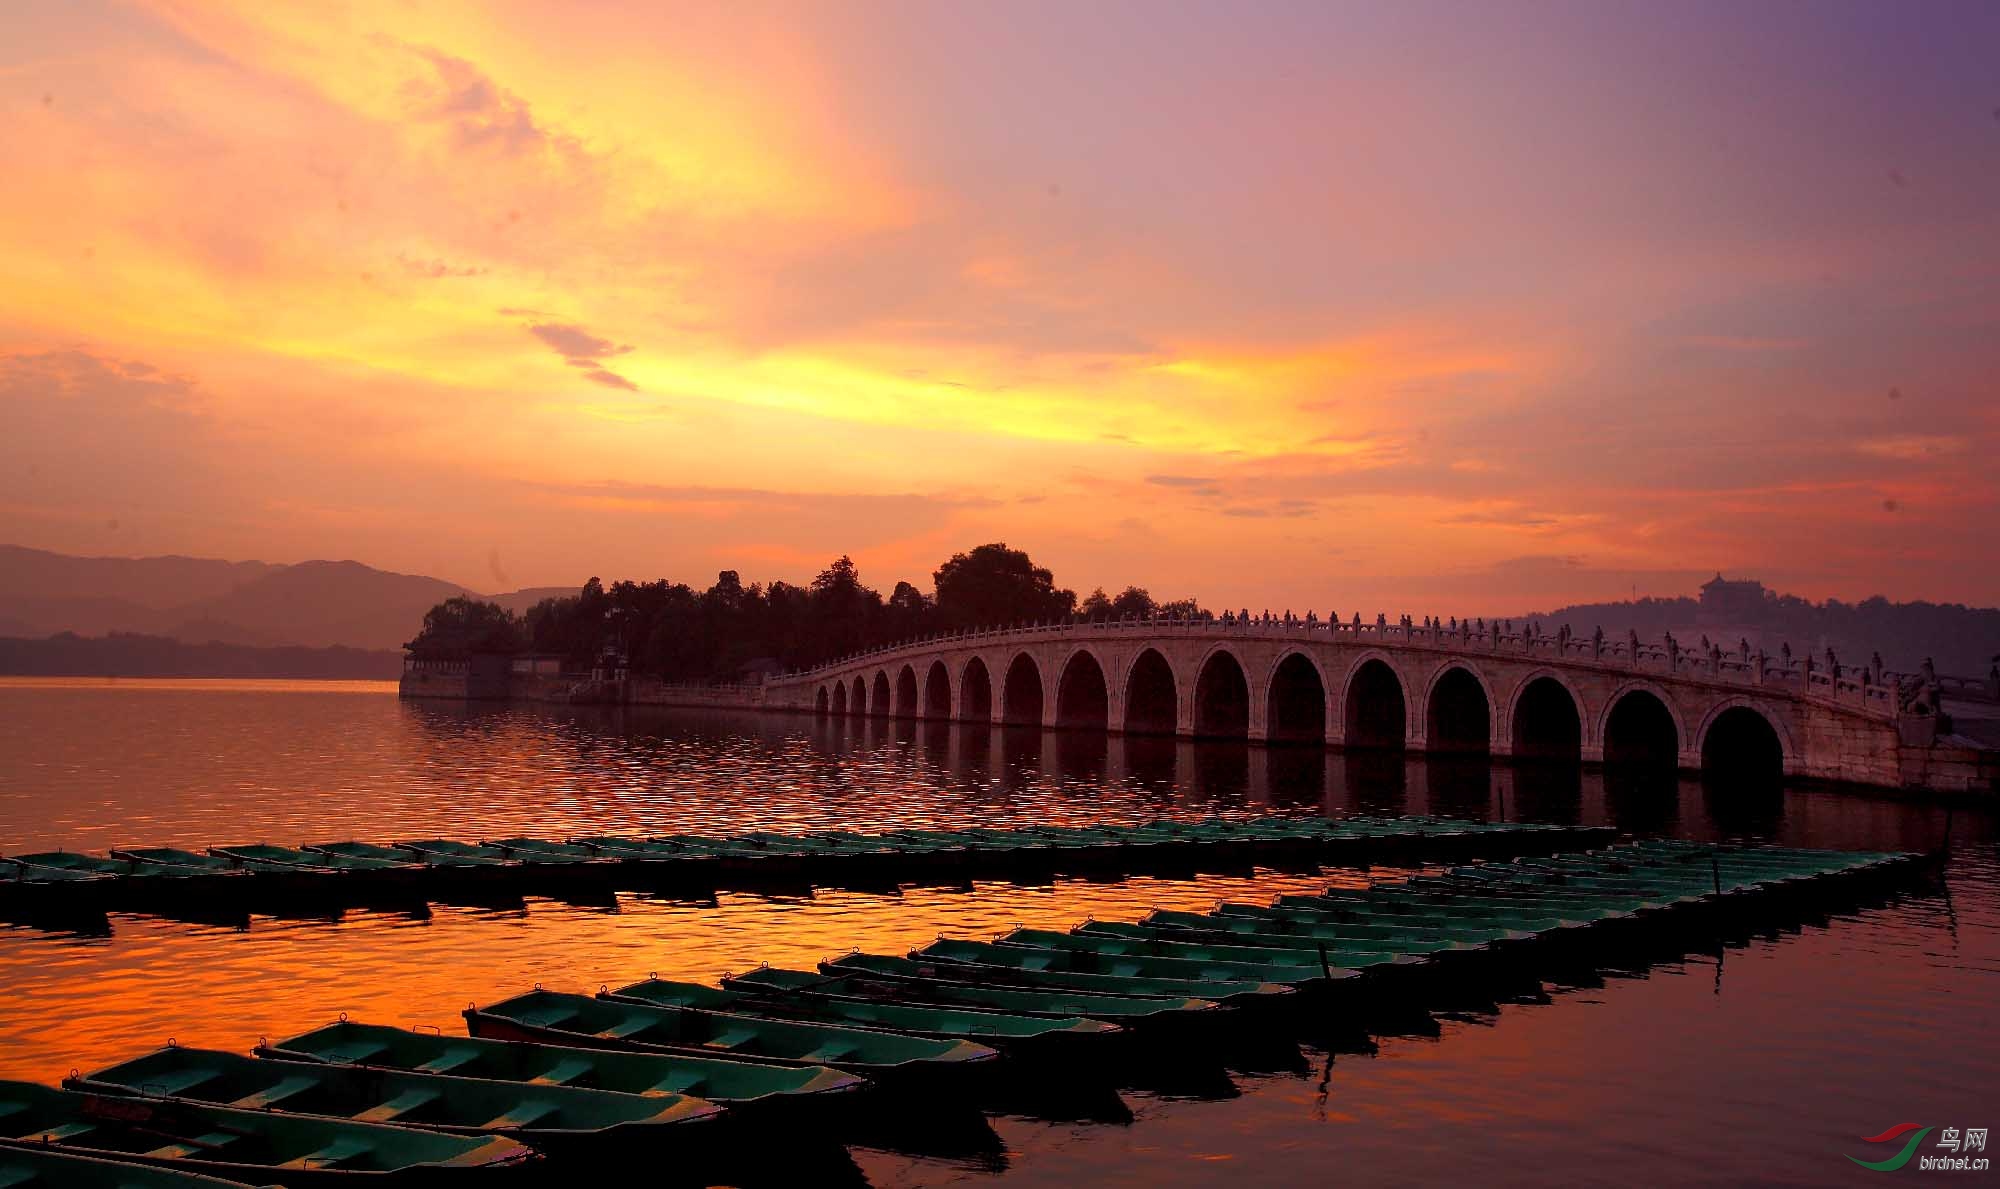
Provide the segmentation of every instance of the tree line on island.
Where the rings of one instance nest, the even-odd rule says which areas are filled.
[[[545,599],[521,615],[469,597],[452,597],[431,609],[407,651],[422,660],[457,660],[478,653],[538,653],[562,656],[569,666],[586,667],[609,650],[625,658],[631,671],[672,681],[728,680],[759,664],[795,671],[897,641],[948,631],[1071,618],[1212,617],[1193,598],[1161,603],[1137,585],[1110,596],[1100,588],[1083,597],[1056,585],[1050,569],[1035,565],[1026,552],[993,542],[954,555],[934,570],[932,595],[900,580],[887,596],[864,583],[852,559],[842,555],[804,587],[781,581],[744,585],[737,570],[724,570],[706,591],[668,580],[603,583],[593,576],[575,596]]]

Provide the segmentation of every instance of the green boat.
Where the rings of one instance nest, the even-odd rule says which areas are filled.
[[[907,853],[885,843],[881,838],[865,838],[859,841],[815,834],[794,835],[767,831],[753,831],[723,840],[738,853],[765,857],[762,861],[769,862],[771,856],[784,856],[797,872],[819,880],[859,880],[868,885],[887,885],[939,862],[934,854]]]
[[[326,872],[324,868],[305,868],[250,859],[236,859],[171,847],[116,848],[110,852],[113,858],[130,860],[140,866],[156,866],[176,875],[198,870],[214,880],[246,878],[237,895],[248,893],[251,898],[307,896],[324,889]]]
[[[1256,905],[1228,902],[1217,905],[1214,916],[1227,919],[1249,919],[1260,930],[1268,920],[1316,928],[1365,927],[1386,930],[1406,929],[1429,930],[1449,928],[1473,931],[1491,929],[1540,938],[1552,931],[1584,929],[1589,923],[1548,914],[1538,916],[1517,910],[1500,913],[1474,911],[1456,912],[1447,906],[1387,898],[1350,900],[1326,896],[1282,896],[1273,905]]]
[[[32,866],[9,859],[0,859],[0,914],[9,919],[47,922],[61,919],[102,928],[103,907],[115,900],[119,885],[115,876],[86,871]]]
[[[1087,986],[1128,994],[1144,994],[1143,985],[1161,989],[1159,993],[1192,996],[1245,1006],[1279,987],[1292,992],[1298,984],[1320,979],[1321,972],[1282,967],[1275,978],[1261,965],[1254,974],[1238,964],[1108,955],[1081,948],[1048,949],[943,938],[910,954],[913,959],[974,963],[982,966],[1005,968],[1032,975],[1037,982],[1080,989]],[[1078,981],[1075,976],[1095,976],[1087,983]]]
[[[1523,861],[1517,865],[1522,871],[1548,874],[1566,882],[1589,881],[1594,887],[1639,881],[1664,886],[1723,886],[1725,891],[1738,888],[1793,890],[1817,883],[1838,871],[1814,864],[1775,864],[1729,856],[1716,855],[1700,861],[1647,854],[1615,854],[1602,856],[1559,856]]]
[[[89,887],[91,895],[75,897],[81,903],[95,902],[106,908],[143,911],[202,910],[237,901],[246,885],[239,881],[248,877],[242,871],[212,870],[59,851],[14,856],[12,860],[31,873],[45,873],[58,892],[76,892],[74,876],[97,876],[103,879]]]
[[[1331,888],[1317,894],[1285,894],[1274,899],[1275,905],[1311,908],[1334,908],[1352,905],[1384,912],[1404,912],[1416,915],[1448,915],[1461,918],[1481,918],[1498,920],[1555,918],[1579,926],[1633,915],[1629,909],[1600,903],[1540,900],[1515,896],[1494,896],[1490,890],[1413,884],[1389,889],[1359,890]]]
[[[1380,903],[1403,903],[1418,912],[1442,906],[1456,913],[1487,913],[1493,917],[1550,917],[1590,923],[1631,916],[1646,905],[1632,905],[1629,899],[1564,895],[1557,889],[1530,891],[1468,881],[1439,881],[1435,879],[1412,879],[1403,883],[1356,893],[1356,889],[1328,889],[1319,895],[1277,897],[1281,906],[1294,901],[1366,901],[1370,896]]]
[[[519,836],[485,841],[480,844],[481,851],[497,852],[501,857],[529,863],[602,863],[609,860],[589,847],[579,844]]]
[[[220,1107],[199,1103],[60,1090],[29,1083],[0,1081],[0,1146],[99,1156],[237,1180],[280,1179],[293,1189],[395,1180],[427,1182],[449,1176],[477,1177],[537,1159],[532,1148],[502,1136],[475,1137],[317,1116]]]
[[[975,827],[963,831],[1001,846],[1033,845],[1045,848],[1051,860],[1065,869],[1114,869],[1132,864],[1135,849],[1110,836],[1089,837],[1061,827],[1021,827],[1006,829]]]
[[[569,838],[565,845],[581,847],[594,854],[626,861],[638,860],[668,862],[713,860],[717,857],[711,852],[683,845],[645,838],[613,835],[592,835]]]
[[[321,880],[313,886],[313,896],[343,903],[366,903],[403,905],[422,904],[436,885],[425,866],[407,854],[401,861],[360,856],[311,852],[298,848],[259,843],[210,848],[211,855],[240,862],[313,871]]]
[[[297,874],[288,867],[219,857],[211,854],[170,847],[114,848],[110,853],[113,858],[127,860],[139,866],[157,866],[171,873],[203,872],[213,874],[226,874],[237,871],[268,872],[281,875]]]
[[[400,864],[415,862],[431,868],[444,867],[487,869],[504,872],[511,866],[502,858],[490,859],[457,855],[451,856],[413,851],[405,848],[349,840],[308,844],[303,849],[310,853],[394,862]]]
[[[407,854],[398,859],[390,859],[309,851],[304,849],[263,843],[211,847],[208,852],[213,856],[239,863],[252,863],[347,873],[360,872],[421,872],[422,864]]]
[[[945,852],[961,856],[974,848],[962,839],[951,839],[920,831],[890,831],[878,834],[836,829],[809,831],[809,837],[823,839],[841,845],[855,848],[884,847],[906,854],[925,854]]]
[[[1154,979],[1140,975],[1110,975],[1077,969],[1058,969],[1026,959],[1027,952],[982,942],[939,939],[920,949],[911,949],[908,959],[931,977],[1006,987],[1027,987],[1036,991],[1077,991],[1086,995],[1115,995],[1124,999],[1198,999],[1250,1012],[1283,1007],[1299,990],[1284,983],[1247,983],[1241,979]],[[849,955],[831,963],[839,967],[855,956]]]
[[[921,839],[890,835],[876,835],[840,830],[813,831],[808,837],[831,844],[840,853],[850,855],[864,863],[874,861],[912,874],[954,872],[962,870],[974,852],[964,844],[947,844],[935,839]]]
[[[335,1117],[366,1123],[384,1123],[469,1135],[503,1135],[542,1147],[665,1134],[658,1129],[714,1121],[724,1108],[686,1095],[644,1096],[573,1087],[535,1086],[454,1076],[261,1059],[228,1052],[172,1046],[64,1083],[66,1088],[88,1092],[188,1100],[236,1108]]]
[[[725,987],[762,990],[771,989],[808,990],[830,997],[919,1003],[1005,1012],[1017,1015],[1054,1019],[1081,1017],[1107,1020],[1128,1027],[1144,1028],[1190,1023],[1195,1016],[1205,1022],[1227,1014],[1214,1002],[1190,998],[1156,999],[982,984],[946,977],[952,973],[899,957],[856,953],[820,963],[819,972],[763,967],[722,980]]]
[[[346,858],[391,862],[401,865],[415,864],[421,872],[421,887],[429,900],[461,895],[474,903],[519,903],[521,864],[463,856],[428,853],[358,841],[306,844],[304,851]]]
[[[1597,911],[1658,917],[1697,902],[1703,897],[1692,890],[1663,893],[1638,893],[1566,887],[1542,881],[1503,877],[1490,873],[1482,876],[1424,877],[1409,880],[1406,886],[1413,892],[1480,898],[1496,902],[1538,906],[1547,911],[1558,911],[1571,915],[1583,915]]]
[[[809,848],[799,845],[794,836],[779,834],[767,834],[762,838],[747,836],[718,837],[688,834],[648,836],[648,841],[690,849],[695,851],[758,858],[789,856],[801,858],[810,856]]]
[[[1239,977],[1294,982],[1313,977],[1336,983],[1357,977],[1364,968],[1417,965],[1421,959],[1382,950],[1355,951],[1329,949],[1324,969],[1318,955],[1295,949],[1269,949],[1229,945],[1207,945],[1158,940],[1145,936],[1144,927],[1107,923],[1083,926],[1072,934],[1053,930],[1017,929],[999,938],[998,945],[1082,953],[1111,958],[1137,958],[1149,961],[1194,963],[1234,971]]]
[[[728,842],[760,849],[793,850],[803,853],[890,857],[900,854],[900,850],[882,837],[834,831],[818,831],[801,834],[792,834],[770,831],[751,831],[743,834],[729,836]]]
[[[984,855],[1023,852],[1048,852],[1054,849],[1053,845],[1042,840],[1021,836],[984,834],[969,830],[920,829],[911,828],[893,831],[885,837],[935,847],[957,847],[967,852]]]
[[[100,885],[116,877],[111,875],[69,866],[53,866],[29,865],[16,858],[0,858],[0,878],[18,881],[24,884],[88,884],[94,881]]]
[[[1367,969],[1382,964],[1375,959],[1400,955],[1415,960],[1453,963],[1489,955],[1484,944],[1413,937],[1400,941],[1386,939],[1256,934],[1243,929],[1200,929],[1160,924],[1092,921],[1076,929],[1078,935],[1192,946],[1234,956],[1240,950],[1243,957],[1261,961],[1283,961],[1282,954],[1297,954],[1300,964],[1318,964],[1323,953],[1330,968],[1342,966],[1344,960],[1352,969]]]
[[[468,1028],[475,1036],[591,1047],[724,1056],[747,1061],[821,1064],[870,1077],[885,1084],[906,1084],[971,1073],[999,1058],[997,1050],[967,1041],[948,1041],[825,1024],[775,1020],[695,1009],[658,1007],[539,990],[487,1007],[466,1009]]]
[[[979,1010],[868,999],[833,997],[807,987],[758,986],[753,989],[728,989],[653,978],[604,993],[606,997],[621,1001],[795,1020],[821,1021],[845,1027],[877,1029],[937,1039],[975,1041],[1014,1055],[1068,1053],[1077,1042],[1099,1042],[1122,1032],[1116,1024],[1084,1017],[1048,1018],[1011,1015],[988,1009]]]
[[[1409,947],[1406,952],[1421,952],[1420,947],[1442,942],[1453,942],[1482,947],[1530,940],[1532,933],[1493,925],[1412,922],[1383,924],[1359,921],[1262,921],[1224,913],[1221,905],[1215,913],[1198,913],[1172,910],[1153,910],[1140,919],[1141,924],[1167,929],[1204,933],[1220,931],[1250,935],[1276,935],[1315,940],[1349,939],[1380,942],[1395,948]]]
[[[151,864],[142,864],[130,859],[112,858],[74,852],[54,851],[9,856],[10,861],[41,869],[91,873],[116,877],[139,876],[157,878],[163,882],[206,873],[194,868],[176,868]]]
[[[519,866],[521,861],[512,857],[502,848],[445,839],[421,839],[395,842],[395,848],[415,854],[428,862],[459,862],[506,866]]]
[[[621,1094],[659,1096],[690,1095],[728,1107],[734,1116],[771,1121],[802,1119],[807,1112],[825,1112],[831,1103],[851,1098],[868,1085],[865,1078],[826,1067],[745,1062],[707,1055],[626,1052],[453,1036],[343,1021],[258,1049],[259,1055],[289,1061],[304,1061],[550,1086],[575,1086]]]
[[[796,847],[781,845],[757,845],[748,840],[723,839],[699,835],[675,834],[649,837],[643,841],[651,845],[709,857],[718,862],[720,870],[748,878],[778,881],[803,881],[826,868],[823,860]]]
[[[0,1189],[250,1189],[240,1182],[162,1168],[25,1147],[0,1147]]]

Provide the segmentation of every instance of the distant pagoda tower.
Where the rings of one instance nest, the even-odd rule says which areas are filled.
[[[1762,618],[1766,595],[1765,587],[1757,580],[1726,580],[1719,571],[1715,577],[1700,588],[1700,598],[1696,624],[1703,629],[1724,629],[1734,632],[1755,631]]]

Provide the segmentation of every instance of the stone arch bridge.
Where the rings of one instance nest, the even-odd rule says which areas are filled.
[[[1878,674],[1836,672],[1760,655],[1685,652],[1672,645],[1502,632],[1496,627],[1141,620],[1052,624],[952,634],[894,646],[766,681],[763,704],[831,716],[879,716],[1321,745],[1742,771],[1891,786],[1912,783],[1897,690]]]

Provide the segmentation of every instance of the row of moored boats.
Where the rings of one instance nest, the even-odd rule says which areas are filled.
[[[264,842],[221,845],[199,850],[165,846],[121,847],[104,854],[57,850],[0,856],[0,913],[30,920],[113,910],[166,912],[249,906],[405,904],[584,889],[684,889],[824,882],[892,883],[1068,873],[1133,872],[1172,867],[1361,860],[1445,859],[1585,846],[1605,832],[1582,828],[1415,817],[1352,816],[1337,819],[1269,816],[1113,825],[807,832],[756,831],[733,835],[588,835],[556,840],[519,836],[472,842],[432,837],[394,842],[334,841],[291,846]]]
[[[1076,1081],[1152,1052],[1179,1061],[1253,1031],[1286,1033],[1388,1002],[1422,1002],[1456,982],[1609,950],[1622,938],[1705,929],[1785,906],[1824,904],[1835,885],[1858,885],[1909,870],[1916,856],[1653,842],[1516,861],[1476,863],[1391,883],[1279,897],[1268,904],[1220,904],[1211,912],[1156,911],[1134,923],[1088,922],[1068,932],[1022,928],[990,941],[940,940],[904,956],[849,953],[809,971],[761,967],[709,986],[654,978],[589,995],[536,990],[465,1012],[467,1037],[342,1021],[241,1054],[173,1046],[50,1086],[0,1082],[0,1187],[59,1185],[216,1189],[216,1178],[297,1186],[480,1175],[641,1141],[659,1169],[663,1153],[716,1152],[723,1138],[841,1137],[866,1119],[983,1100],[999,1086]]]

